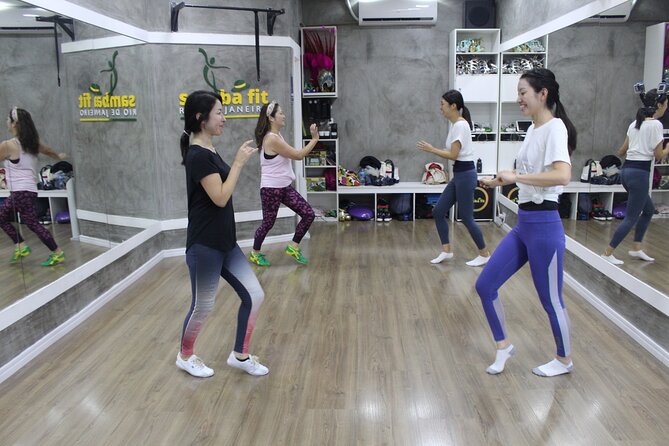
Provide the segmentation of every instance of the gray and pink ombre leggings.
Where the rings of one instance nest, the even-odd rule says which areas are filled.
[[[226,280],[236,292],[241,300],[237,318],[237,327],[234,351],[240,353],[247,353],[249,343],[255,324],[259,308],[264,300],[264,292],[251,267],[238,245],[229,251],[225,252],[196,243],[187,250],[186,259],[190,274],[192,290],[192,302],[183,325],[181,340],[181,354],[188,357],[193,354],[195,341],[201,330],[205,320],[213,308],[218,287],[220,277]]]

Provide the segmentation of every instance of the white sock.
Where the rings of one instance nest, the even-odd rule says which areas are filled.
[[[453,253],[441,252],[437,257],[431,260],[431,264],[436,264],[440,263],[445,260],[454,258],[453,257]]]
[[[486,370],[487,373],[492,375],[501,373],[504,369],[506,361],[512,356],[515,352],[514,346],[511,344],[503,349],[497,349],[495,362],[489,366]]]
[[[466,262],[466,265],[474,267],[482,266],[484,265],[489,261],[490,257],[486,257],[479,255],[476,258],[470,261]]]
[[[614,265],[621,265],[625,262],[613,256],[613,254],[609,255],[609,256],[602,254],[601,257],[606,260],[610,263]]]
[[[567,366],[557,359],[553,359],[553,360],[545,364],[535,368],[531,371],[536,375],[546,377],[552,377],[564,374],[570,373],[573,369],[573,362],[570,362]]]
[[[637,250],[639,251],[628,251],[628,254],[633,257],[637,257],[645,261],[649,262],[653,262],[655,259],[649,256],[642,250]]]

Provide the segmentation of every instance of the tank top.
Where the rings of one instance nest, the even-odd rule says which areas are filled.
[[[289,186],[295,179],[295,175],[292,166],[292,160],[279,154],[268,159],[265,155],[264,148],[261,147],[260,159],[261,171],[261,187],[274,188],[283,188]],[[269,137],[277,137],[284,141],[283,137],[280,134],[268,133],[268,135],[275,135]]]
[[[6,159],[4,163],[6,171],[6,178],[8,187],[10,191],[22,191],[37,192],[36,175],[37,157],[24,151],[18,139],[14,137],[11,141],[15,142],[20,147],[20,156],[18,160],[14,160]]]

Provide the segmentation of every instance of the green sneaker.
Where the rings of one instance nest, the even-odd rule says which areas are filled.
[[[21,258],[26,257],[31,253],[31,248],[27,246],[23,246],[23,247],[15,249],[14,253],[9,262],[10,264],[14,264],[18,262]]]
[[[269,266],[272,264],[266,259],[264,254],[260,252],[256,252],[258,253],[252,251],[249,255],[248,259],[249,259],[250,262],[255,264],[259,266]]]
[[[298,263],[303,264],[307,264],[309,260],[305,258],[302,253],[300,248],[294,248],[293,246],[289,245],[285,248],[285,253],[290,256],[294,258]]]
[[[41,266],[48,267],[57,265],[63,262],[65,259],[64,251],[61,250],[59,253],[52,253],[47,260],[41,263]]]

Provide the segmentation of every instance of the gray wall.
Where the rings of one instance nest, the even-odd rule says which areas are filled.
[[[585,5],[588,1],[580,0],[563,0],[555,1],[543,0],[539,1],[535,0],[497,0],[497,27],[501,29],[502,42],[508,40],[576,9]]]
[[[440,95],[450,88],[449,71],[449,32],[462,26],[463,4],[458,0],[446,0],[439,3],[437,26],[430,27],[359,27],[339,1],[303,1],[303,16],[305,25],[337,24],[338,45],[337,49],[339,94],[333,105],[333,116],[339,124],[340,164],[349,169],[355,168],[363,156],[372,155],[382,160],[391,158],[400,169],[400,176],[403,181],[420,181],[424,164],[434,159],[414,147],[420,138],[442,145],[447,132],[447,124],[439,112]]]
[[[578,178],[585,161],[590,158],[600,159],[607,154],[615,154],[624,140],[629,123],[633,120],[640,102],[631,87],[643,77],[643,66],[645,47],[645,23],[629,22],[624,24],[608,25],[575,25],[551,34],[548,41],[548,67],[554,71],[561,86],[561,100],[579,133],[578,147],[572,158],[572,178]]]

